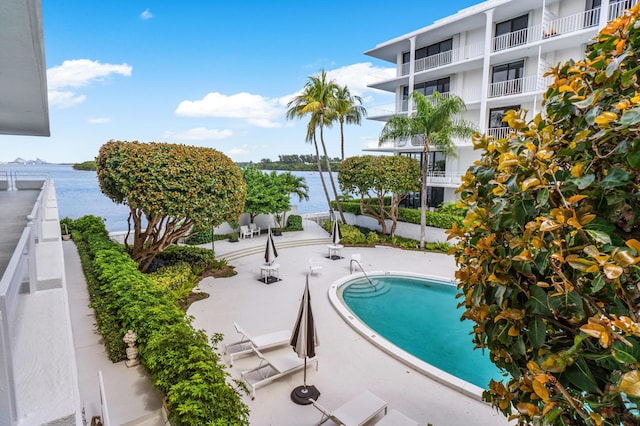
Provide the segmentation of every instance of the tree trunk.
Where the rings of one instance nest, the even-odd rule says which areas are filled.
[[[331,204],[331,200],[324,180],[320,157],[316,138],[314,132],[313,138],[313,142],[316,154],[317,164],[319,174],[324,193],[327,201],[330,214],[333,215],[333,209]]]
[[[340,120],[340,125],[341,145],[341,159],[343,162],[345,158],[344,149],[344,132],[343,130],[344,118],[341,117]]]
[[[421,209],[420,228],[421,228],[420,235],[420,248],[421,250],[425,248],[426,234],[426,222],[427,200],[427,180],[429,149],[429,145],[428,140],[424,137],[424,148],[423,152],[424,156],[422,167]]]
[[[323,125],[321,121],[320,128],[320,134],[321,142],[325,158],[326,165],[334,195],[337,208],[340,214],[341,219],[344,224],[346,221],[342,210],[337,191],[333,177],[329,159],[323,137]]]

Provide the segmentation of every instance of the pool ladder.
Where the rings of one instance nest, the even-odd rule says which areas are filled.
[[[354,258],[353,257],[350,261],[350,274],[352,274],[354,269],[353,266],[354,262],[357,264],[361,271],[362,272],[369,283],[374,289],[375,292],[379,291],[376,285],[369,277],[364,270],[358,259]]]

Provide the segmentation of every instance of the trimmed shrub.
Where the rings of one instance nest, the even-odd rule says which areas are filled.
[[[176,264],[160,268],[148,275],[154,282],[158,286],[169,290],[178,302],[186,300],[192,290],[196,285],[198,281],[198,276],[193,271],[190,265],[185,262],[178,262]]]
[[[287,224],[286,231],[301,231],[303,230],[302,221],[302,217],[299,215],[290,215],[287,219]]]
[[[205,272],[223,268],[228,264],[225,259],[216,259],[215,252],[209,249],[197,247],[172,245],[168,247],[162,252],[156,256],[154,267],[154,271],[162,267],[177,264],[181,262],[185,262],[189,264],[194,273],[199,276]]]
[[[194,228],[190,234],[185,240],[185,244],[192,245],[197,245],[209,243],[213,240],[213,227],[206,227],[204,228]]]

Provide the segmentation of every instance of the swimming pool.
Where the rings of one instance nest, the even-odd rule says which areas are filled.
[[[472,337],[469,333],[474,325],[469,321],[460,321],[461,310],[457,309],[456,286],[444,279],[420,275],[394,272],[390,273],[368,273],[369,278],[375,283],[376,290],[362,274],[347,277],[333,284],[329,295],[334,306],[354,328],[382,349],[429,376],[460,391],[479,397],[491,379],[499,380],[503,378],[496,366],[490,362],[488,353],[473,349]]]

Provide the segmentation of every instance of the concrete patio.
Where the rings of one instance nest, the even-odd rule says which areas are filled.
[[[238,274],[229,278],[207,278],[200,283],[199,289],[210,294],[209,298],[194,303],[187,312],[195,317],[194,326],[205,330],[210,335],[218,331],[225,335],[224,344],[239,339],[233,325],[234,320],[254,335],[282,329],[291,329],[294,323],[309,266],[309,259],[322,268],[319,274],[310,277],[313,310],[320,342],[318,347],[319,369],[308,368],[307,383],[314,385],[322,392],[318,402],[331,410],[363,390],[369,390],[388,402],[389,408],[399,410],[424,425],[494,425],[507,424],[506,419],[485,403],[460,393],[421,374],[377,348],[346,324],[330,304],[327,295],[328,288],[334,281],[349,274],[349,260],[354,253],[360,254],[365,271],[404,271],[452,278],[455,270],[454,259],[449,255],[415,252],[383,247],[369,248],[343,248],[343,260],[327,260],[328,234],[314,223],[304,220],[305,231],[288,233],[274,239],[278,249],[281,281],[268,285],[258,281],[266,237],[263,235],[235,243],[215,241],[215,252],[220,257],[228,257]],[[303,383],[303,372],[299,371],[258,389],[255,400],[243,397],[251,411],[251,425],[310,425],[320,422],[321,413],[312,406],[295,405],[290,399],[290,390]],[[239,380],[241,372],[256,366],[259,360],[255,355],[236,360],[229,370],[232,377]],[[434,239],[442,242],[441,230]],[[284,347],[275,353],[292,350]]]

